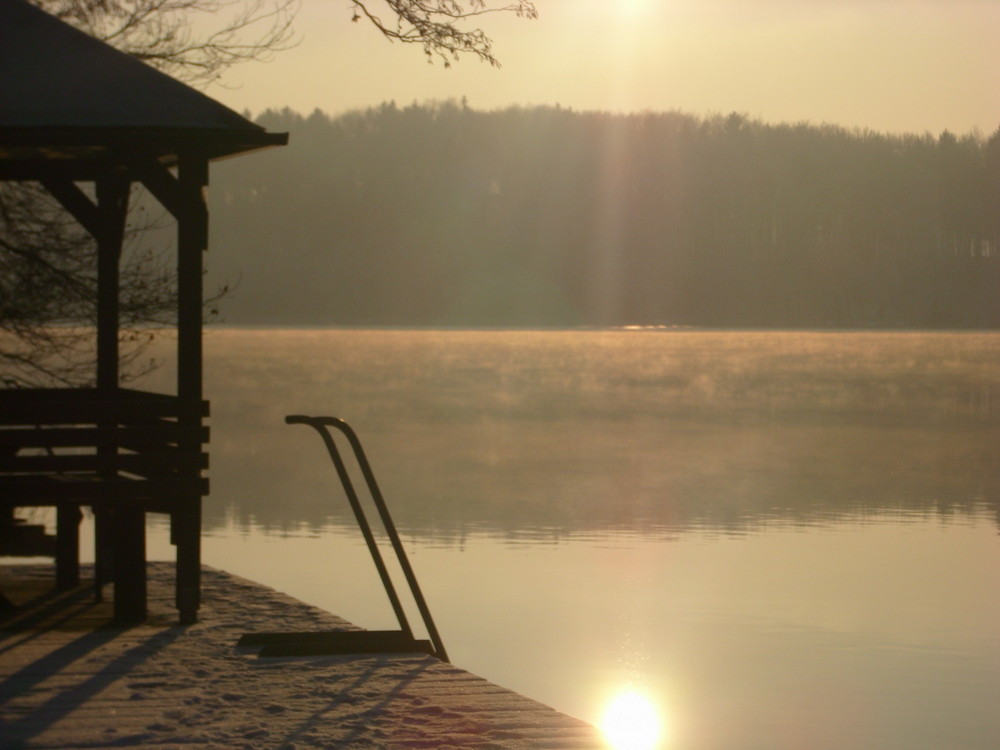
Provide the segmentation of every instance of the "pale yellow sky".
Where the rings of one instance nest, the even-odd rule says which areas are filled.
[[[485,110],[510,105],[557,104],[579,110],[678,110],[699,115],[737,111],[771,122],[805,121],[896,132],[993,132],[1000,124],[1000,0],[536,0],[540,18],[531,22],[500,14],[482,21],[504,66],[498,70],[468,58],[450,68],[427,64],[419,47],[388,43],[368,24],[350,22],[351,12],[345,0],[304,0],[296,25],[302,43],[266,64],[249,64],[231,72],[227,89],[212,88],[209,93],[232,107],[258,112],[264,108],[288,106],[306,114],[317,107],[331,114],[392,100],[401,105],[417,101],[467,97],[471,106]]]

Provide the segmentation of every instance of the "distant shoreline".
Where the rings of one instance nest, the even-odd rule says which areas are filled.
[[[205,325],[205,331],[236,330],[283,330],[434,331],[502,332],[506,331],[529,332],[613,332],[708,333],[758,332],[821,333],[901,333],[979,334],[1000,333],[1000,328],[917,328],[895,327],[859,327],[855,328],[806,326],[802,327],[713,327],[677,324],[629,324],[614,326],[507,326],[443,325],[439,326],[375,324],[297,323],[217,323]]]

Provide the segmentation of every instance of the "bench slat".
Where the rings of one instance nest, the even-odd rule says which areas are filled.
[[[75,447],[112,447],[134,444],[138,446],[155,446],[183,441],[195,441],[207,444],[209,437],[209,428],[204,426],[192,426],[167,423],[162,425],[148,426],[86,427],[18,428],[0,428],[0,449]]]
[[[204,400],[183,399],[174,396],[121,389],[110,394],[101,393],[93,389],[0,389],[0,424],[13,425],[30,425],[95,423],[102,420],[116,420],[140,418],[176,418],[193,421],[209,416],[209,403]]]
[[[183,495],[204,495],[208,493],[208,484],[206,478],[159,478],[151,480],[140,480],[123,478],[99,479],[85,475],[78,479],[68,475],[64,480],[54,481],[43,478],[24,479],[17,477],[6,477],[0,480],[0,506],[23,507],[38,505],[50,505],[65,502],[87,505],[103,502],[157,500],[165,502],[163,507],[173,507],[164,498]]]
[[[208,468],[208,454],[203,452],[183,452],[175,450],[151,453],[121,454],[109,457],[99,456],[95,453],[71,455],[0,455],[0,473],[12,473],[16,474],[33,473],[37,474],[67,472],[96,471],[105,465],[111,464],[121,470],[134,473],[162,473],[175,470],[200,470]]]

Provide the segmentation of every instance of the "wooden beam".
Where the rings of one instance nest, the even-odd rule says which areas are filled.
[[[177,201],[179,206],[177,251],[178,255],[178,335],[177,394],[182,399],[201,400],[203,359],[202,346],[203,276],[202,254],[207,250],[208,234],[208,214],[204,193],[208,180],[208,160],[205,156],[188,154],[180,158],[177,182],[181,194]],[[176,605],[180,612],[180,621],[185,624],[194,623],[200,603],[200,579],[201,565],[200,540],[202,513],[200,493],[192,492],[178,498],[171,516],[171,537],[177,548],[176,577]],[[179,441],[178,446],[181,450],[198,452],[201,446],[195,437]],[[201,425],[201,416],[191,415],[178,421],[183,425],[193,427]],[[178,472],[191,478],[201,476],[196,468],[189,473]]]
[[[41,183],[84,228],[88,232],[96,239],[100,236],[103,230],[103,224],[100,210],[82,190],[71,180],[64,178],[53,178],[42,179]]]
[[[97,384],[99,391],[112,391],[119,386],[119,350],[118,345],[119,323],[119,267],[124,235],[130,185],[128,180],[116,175],[103,178],[96,183],[97,203],[99,214],[99,231],[94,235],[97,239],[98,290],[97,371]]]
[[[56,544],[57,588],[65,590],[74,588],[80,584],[79,547],[79,527],[82,515],[78,505],[58,505],[57,510],[57,540]]]
[[[154,159],[149,159],[141,161],[136,161],[131,166],[132,173],[149,191],[177,220],[196,208],[189,205],[190,199],[184,192],[177,177],[173,175],[169,169]]]
[[[178,187],[182,194],[177,203],[181,210],[178,216],[177,262],[178,306],[178,361],[177,370],[178,384],[177,395],[184,399],[202,399],[202,351],[203,269],[202,254],[207,250],[208,232],[208,214],[204,193],[208,178],[208,164],[206,159],[194,156],[183,156],[180,163],[178,177]]]
[[[0,161],[0,181],[41,182],[48,179],[64,179],[76,182],[94,182],[119,166],[103,161],[98,161],[71,159],[39,159],[15,162],[7,161]]]
[[[116,622],[126,624],[141,622],[147,617],[147,583],[146,560],[145,511],[143,507],[120,504],[112,510],[113,538],[114,617]]]

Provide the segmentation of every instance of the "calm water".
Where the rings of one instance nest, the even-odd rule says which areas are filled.
[[[1000,334],[793,333],[660,331],[486,332],[218,330],[207,334],[207,392],[212,401],[212,492],[206,513],[205,562],[263,582],[370,627],[392,627],[392,618],[316,433],[282,423],[286,413],[338,415],[353,423],[364,441],[454,663],[596,724],[616,693],[631,688],[650,698],[665,729],[661,746],[701,750],[822,748],[989,749],[1000,747],[1000,452]],[[151,532],[153,550],[169,555],[164,530]]]

